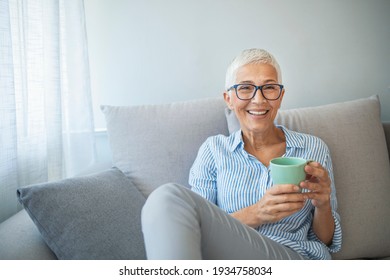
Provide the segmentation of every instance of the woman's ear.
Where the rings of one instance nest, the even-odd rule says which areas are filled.
[[[230,110],[234,110],[231,100],[231,97],[229,93],[228,92],[224,92],[223,94],[225,102],[227,106]]]

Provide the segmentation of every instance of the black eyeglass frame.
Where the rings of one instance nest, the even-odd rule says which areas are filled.
[[[236,94],[237,98],[241,100],[250,100],[254,98],[257,92],[259,89],[262,95],[266,100],[270,100],[273,101],[279,99],[281,95],[282,91],[284,87],[283,85],[274,83],[270,84],[260,85],[262,86],[257,86],[253,84],[245,83],[239,83],[241,84],[236,84],[227,89],[227,91],[234,89]],[[243,85],[249,85],[255,87],[255,89],[252,96],[250,98],[246,98],[244,99],[239,97],[237,89],[237,87],[241,86]],[[266,86],[279,86],[280,89],[279,94],[277,98],[267,98],[264,94],[262,89]]]

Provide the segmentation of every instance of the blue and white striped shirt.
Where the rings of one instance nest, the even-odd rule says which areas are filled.
[[[240,130],[228,136],[220,135],[209,137],[200,148],[198,155],[190,171],[189,182],[193,190],[228,213],[232,213],[256,203],[273,184],[268,168],[257,159],[245,151],[241,131]],[[337,207],[336,193],[334,182],[332,164],[328,147],[320,138],[310,135],[292,131],[282,126],[277,126],[283,130],[286,140],[286,153],[282,156],[291,157],[301,157],[319,162],[328,172],[331,182],[331,204],[335,225],[335,230],[332,244],[328,247],[317,238],[311,226],[314,212],[314,207],[309,200],[300,211],[275,223],[264,224],[257,229],[259,233],[291,248],[307,258],[312,259],[331,259],[330,253],[339,251],[341,247],[342,236],[339,215],[336,211]]]

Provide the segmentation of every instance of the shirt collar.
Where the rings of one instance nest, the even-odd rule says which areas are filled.
[[[244,143],[243,144],[242,133],[241,129],[237,130],[239,131],[234,132],[233,136],[233,140],[232,144],[230,148],[231,153],[232,152],[238,148],[239,146],[243,147]]]
[[[284,133],[286,140],[286,149],[289,148],[304,148],[303,138],[299,137],[297,132],[292,131],[281,125],[276,125],[276,127],[281,128]],[[241,129],[233,133],[233,141],[230,149],[231,153],[239,147],[243,147],[244,145],[242,137],[242,131]]]
[[[300,137],[298,132],[292,131],[281,125],[276,125],[277,127],[282,129],[285,135],[286,141],[286,148],[304,148],[304,142],[302,138],[303,137]]]

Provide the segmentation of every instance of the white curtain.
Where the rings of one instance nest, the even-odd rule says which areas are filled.
[[[16,197],[16,189],[22,186],[65,178],[76,174],[95,162],[95,147],[93,129],[93,120],[85,23],[84,6],[83,0],[0,0],[0,222],[21,209]]]

